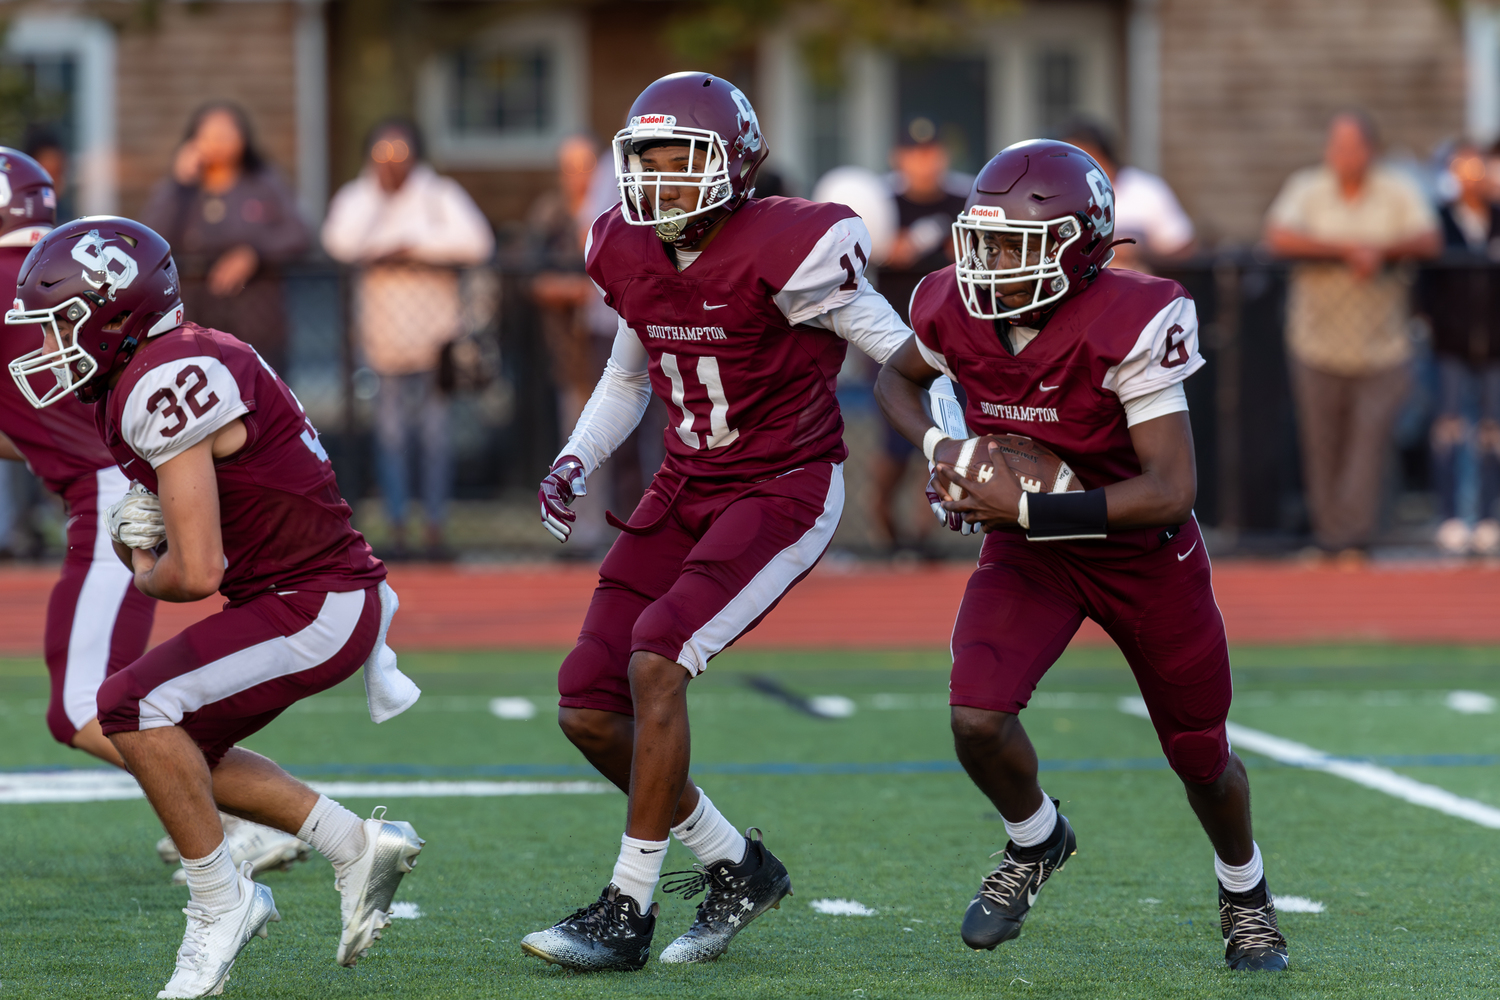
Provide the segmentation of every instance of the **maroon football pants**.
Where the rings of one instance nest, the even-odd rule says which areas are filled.
[[[628,675],[629,659],[635,651],[653,652],[680,664],[694,676],[706,668],[708,660],[756,625],[821,558],[838,524],[844,500],[842,466],[822,462],[757,482],[726,482],[686,479],[660,472],[628,522],[641,533],[622,532],[601,565],[600,578],[577,643],[559,668],[560,705],[634,715]]]
[[[953,629],[950,704],[1015,714],[1025,708],[1038,682],[1064,650],[1086,617],[1096,620],[1119,646],[1134,674],[1169,765],[1186,781],[1205,785],[1217,779],[1227,765],[1229,750],[1225,727],[1232,689],[1224,623],[1212,591],[1210,565],[1195,518],[1190,520],[1174,538],[1163,544],[1154,532],[1140,532],[1142,553],[1090,559],[1086,545],[1048,546],[1013,532],[993,532],[985,538],[978,567],[970,579]]]
[[[189,627],[108,678],[98,693],[99,720],[105,734],[179,725],[194,739],[213,768],[233,745],[263,728],[290,705],[342,682],[362,666],[374,648],[382,617],[377,587],[341,593],[306,591],[269,592],[231,605],[224,610]]]

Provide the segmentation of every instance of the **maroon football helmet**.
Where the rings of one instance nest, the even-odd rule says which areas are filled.
[[[55,225],[57,200],[52,177],[36,160],[22,152],[0,145],[0,246],[29,246],[38,241],[47,229]]]
[[[719,216],[719,210],[732,211],[753,195],[755,174],[769,152],[755,113],[744,93],[726,81],[703,72],[682,72],[665,76],[647,87],[632,104],[627,126],[614,136],[612,148],[623,217],[630,225],[655,226],[661,240],[691,249]],[[703,169],[680,173],[648,172],[642,169],[640,153],[649,147],[668,145],[688,147],[690,168],[698,151],[705,154]],[[663,186],[697,189],[696,209],[660,208],[660,191]]]
[[[39,348],[10,363],[11,375],[32,405],[40,409],[56,402],[71,390],[83,402],[96,402],[104,396],[110,374],[126,365],[140,341],[180,326],[184,318],[176,269],[168,243],[154,231],[137,222],[112,216],[83,217],[51,231],[28,253],[19,273],[14,306],[4,317],[8,325],[40,324],[47,338]],[[38,396],[29,378],[50,372],[57,383]]]
[[[1011,145],[992,158],[979,172],[964,210],[953,226],[957,281],[966,308],[974,318],[1037,321],[1043,311],[1084,290],[1113,256],[1114,196],[1110,181],[1101,167],[1080,148],[1055,140],[1032,140]],[[993,268],[986,253],[985,235],[999,233],[1021,236],[1020,266]],[[1006,308],[1000,297],[1022,283],[1031,284],[1031,300],[1019,308]]]

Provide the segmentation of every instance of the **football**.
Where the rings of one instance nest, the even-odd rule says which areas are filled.
[[[959,476],[981,483],[988,482],[996,470],[990,459],[989,443],[994,442],[1009,469],[1015,474],[1023,490],[1033,493],[1083,491],[1085,487],[1067,463],[1044,445],[1028,437],[1017,435],[985,435],[966,440],[954,467]],[[964,490],[955,483],[947,483],[948,496],[955,501],[963,499]]]

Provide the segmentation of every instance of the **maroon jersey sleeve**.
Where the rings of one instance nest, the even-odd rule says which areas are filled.
[[[953,379],[953,372],[949,364],[943,344],[943,313],[950,308],[956,296],[945,294],[953,284],[953,265],[924,276],[913,291],[909,312],[919,351],[928,364]]]

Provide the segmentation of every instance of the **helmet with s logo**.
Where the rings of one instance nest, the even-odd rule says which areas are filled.
[[[978,173],[965,209],[953,226],[957,282],[966,308],[974,318],[1037,320],[1043,311],[1083,291],[1113,257],[1114,195],[1109,179],[1100,166],[1080,148],[1055,140],[1030,140],[1007,147],[989,161]],[[986,251],[986,236],[996,234],[1021,237],[1019,266],[995,267]],[[1001,296],[1029,284],[1030,300],[1017,308],[1006,308]]]
[[[149,227],[123,218],[100,216],[79,219],[51,231],[30,251],[20,270],[13,308],[4,315],[7,325],[41,325],[45,337],[42,346],[10,363],[9,371],[24,395],[37,409],[49,406],[71,391],[83,402],[95,402],[104,397],[110,375],[127,364],[141,340],[178,327],[185,321],[177,275],[169,244]],[[51,373],[56,383],[37,393],[30,378]]]
[[[46,169],[33,158],[18,150],[0,146],[0,246],[30,246],[55,224],[57,201],[53,179]]]
[[[691,248],[718,218],[717,209],[732,211],[753,195],[755,174],[769,152],[755,112],[743,92],[726,81],[703,72],[682,72],[665,76],[647,87],[632,104],[627,125],[614,136],[612,148],[623,217],[629,225],[654,226],[663,241]],[[667,145],[688,147],[688,169],[683,172],[646,171],[639,155],[649,148]],[[660,192],[664,186],[696,190],[695,207],[662,209]]]

